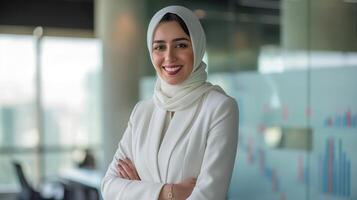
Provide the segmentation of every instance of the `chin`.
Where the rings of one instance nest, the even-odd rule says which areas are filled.
[[[183,82],[182,80],[174,79],[164,79],[166,83],[167,83],[171,85],[177,85]]]
[[[177,85],[181,82],[175,81],[171,81],[173,80],[169,81],[164,81],[167,83],[171,85]]]

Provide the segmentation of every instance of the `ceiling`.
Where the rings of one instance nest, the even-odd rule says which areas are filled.
[[[81,29],[94,31],[94,0],[0,0],[0,25],[23,26],[38,26],[58,28]],[[228,7],[235,12],[253,15],[275,16],[279,16],[279,6],[280,0],[193,0],[189,1],[198,4],[210,4],[214,7]],[[154,1],[161,1],[159,0],[151,0]]]
[[[34,26],[38,26],[60,28],[82,29],[89,30],[93,30],[94,26],[94,5],[93,0],[0,0],[0,25]]]

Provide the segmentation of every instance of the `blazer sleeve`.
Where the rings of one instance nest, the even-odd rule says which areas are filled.
[[[160,183],[156,183],[147,181],[135,181],[131,180],[123,179],[118,176],[118,171],[116,166],[120,158],[121,159],[128,158],[132,160],[133,156],[132,147],[132,122],[131,115],[130,120],[121,140],[120,141],[117,150],[111,163],[110,164],[101,184],[101,189],[102,195],[104,200],[137,200],[158,199],[161,189],[164,184]],[[135,111],[137,106],[133,110],[132,116]]]
[[[218,106],[213,115],[212,121],[208,135],[207,142],[200,173],[197,179],[196,186],[187,200],[225,200],[227,194],[234,165],[238,141],[238,107],[234,99],[230,98],[224,101],[220,106]]]

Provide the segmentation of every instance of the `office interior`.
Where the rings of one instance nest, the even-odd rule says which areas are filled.
[[[34,192],[36,199],[100,199],[100,181],[113,155],[126,126],[131,110],[139,100],[151,98],[156,77],[146,46],[146,30],[151,16],[162,7],[169,5],[182,5],[192,9],[201,21],[207,35],[207,47],[204,59],[208,66],[208,80],[219,85],[238,102],[240,112],[238,149],[227,199],[234,200],[357,200],[357,159],[353,156],[357,151],[357,6],[357,0],[129,0],[0,0],[0,199],[25,199]]]

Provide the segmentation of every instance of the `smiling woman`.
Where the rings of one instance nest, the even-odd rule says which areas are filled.
[[[205,34],[199,21],[192,11],[180,6],[169,6],[157,12],[150,22],[147,34],[147,43],[151,59],[158,76],[153,98],[138,103],[133,110],[126,130],[119,144],[113,159],[102,182],[102,192],[104,199],[138,200],[142,199],[179,200],[187,199],[192,200],[221,200],[225,199],[232,173],[236,152],[238,136],[238,108],[234,99],[230,97],[219,87],[207,82],[206,64],[202,61],[205,50]]]

